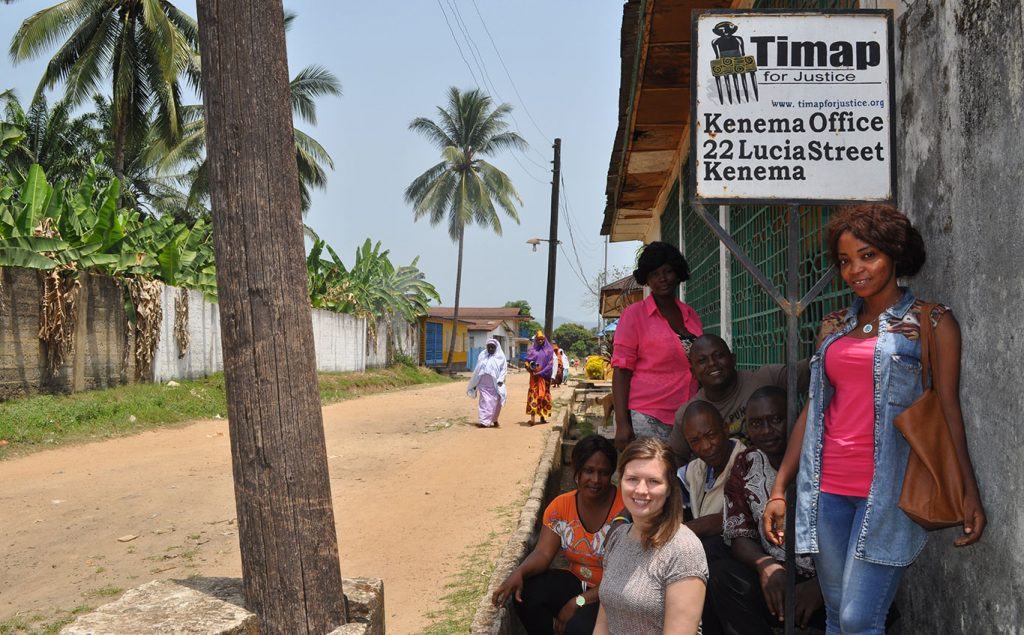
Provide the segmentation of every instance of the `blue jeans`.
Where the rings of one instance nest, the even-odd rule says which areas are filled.
[[[886,616],[901,581],[905,567],[876,564],[854,558],[858,534],[864,519],[866,498],[822,493],[819,500],[818,525],[819,553],[813,555],[827,614],[827,635],[884,635]]]

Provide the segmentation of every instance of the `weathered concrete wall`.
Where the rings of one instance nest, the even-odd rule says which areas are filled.
[[[124,311],[121,288],[111,278],[87,275],[80,276],[81,287],[76,303],[77,320],[74,339],[75,345],[64,366],[52,374],[47,368],[45,346],[39,341],[40,305],[43,292],[43,283],[39,273],[33,270],[4,268],[0,278],[0,400],[43,391],[62,393],[113,386],[133,376],[133,365],[129,355],[128,368],[122,368],[125,362],[125,346],[131,343],[126,339]]]
[[[363,371],[367,368],[365,351],[366,343],[366,319],[320,310],[313,310],[313,320],[314,345],[316,353],[318,370],[334,372],[353,371]]]
[[[82,285],[76,304],[77,320],[74,350],[63,367],[51,375],[45,367],[45,349],[38,337],[43,284],[39,273],[33,270],[8,268],[2,270],[0,294],[0,400],[44,392],[71,392],[106,387],[134,380],[134,355],[125,355],[125,346],[131,354],[132,339],[125,334],[127,324],[121,287],[113,278],[83,274],[80,278]],[[187,327],[190,342],[183,356],[174,334],[176,316],[175,301],[180,289],[164,286],[161,298],[163,314],[157,348],[154,356],[152,377],[156,382],[201,377],[224,369],[218,305],[209,302],[198,292],[189,290]],[[373,347],[367,347],[366,319],[320,310],[312,311],[315,350],[318,370],[335,372],[358,371],[387,365],[387,353],[383,321],[378,326],[381,335]],[[416,359],[418,340],[414,329],[401,319],[395,319],[396,347]]]
[[[163,382],[173,379],[190,379],[202,377],[223,370],[222,353],[222,343],[220,335],[219,306],[206,301],[200,292],[188,290],[188,313],[187,328],[189,335],[189,344],[183,356],[175,338],[174,331],[176,316],[175,300],[179,293],[179,288],[163,286],[161,300],[163,314],[158,345],[154,355],[153,372],[154,381]]]
[[[1018,420],[1024,408],[1022,393],[1024,348],[1018,314],[1024,291],[1024,158],[1024,21],[1021,0],[916,0],[905,4],[897,19],[898,128],[900,171],[900,205],[923,232],[930,260],[912,284],[919,296],[950,304],[963,332],[962,401],[970,447],[990,524],[980,545],[958,550],[951,545],[955,530],[936,533],[917,563],[909,571],[899,599],[904,633],[967,634],[1024,633],[1024,519],[1020,505],[1024,497],[1024,433]]]
[[[393,321],[392,347],[395,352],[400,353],[414,360],[418,360],[418,339],[415,327],[400,317],[395,317]],[[366,368],[382,368],[388,364],[388,349],[385,337],[387,327],[384,319],[377,320],[376,329],[377,336],[372,342],[368,341],[366,364]]]

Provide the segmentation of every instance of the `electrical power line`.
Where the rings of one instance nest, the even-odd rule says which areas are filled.
[[[544,139],[549,143],[552,143],[551,139],[543,132],[533,117],[526,105],[525,101],[519,91],[507,67],[479,9],[477,5],[476,0],[472,0],[474,8],[478,16],[501,64],[519,101],[531,122]]]
[[[472,67],[470,65],[464,54],[461,46],[456,36],[443,6],[439,0],[436,1],[442,14],[461,57],[470,73],[473,78],[474,83],[478,84],[482,83],[477,79]]]
[[[486,62],[475,41],[466,22],[454,0],[447,0],[450,9],[473,59],[483,81],[478,83],[491,92],[499,103],[505,103],[487,69]],[[549,167],[531,158],[528,154],[523,154],[524,159],[546,173]],[[533,180],[540,182],[544,182],[522,164],[520,160],[513,154],[514,158]],[[522,136],[521,127],[513,112],[508,113],[513,122],[513,129]],[[543,160],[547,159],[537,151],[533,146],[528,144],[528,150],[534,153]],[[449,23],[449,30],[455,38],[454,31]],[[467,67],[469,63],[463,54]],[[462,50],[460,45],[460,55]]]

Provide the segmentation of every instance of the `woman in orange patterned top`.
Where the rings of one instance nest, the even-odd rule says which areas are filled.
[[[492,595],[494,606],[500,606],[510,599],[529,635],[546,635],[559,632],[566,635],[591,634],[598,612],[598,586],[602,578],[605,539],[613,518],[624,508],[621,494],[611,482],[617,459],[617,452],[610,441],[598,435],[591,435],[579,441],[572,452],[572,463],[577,489],[556,497],[546,509],[537,545],[519,567],[514,570]],[[569,564],[568,570],[548,568],[560,550]]]

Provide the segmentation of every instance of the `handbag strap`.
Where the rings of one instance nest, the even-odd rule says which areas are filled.
[[[935,388],[935,375],[933,367],[931,363],[931,354],[935,347],[935,341],[934,330],[931,319],[931,314],[937,305],[936,303],[924,303],[919,318],[919,339],[921,346],[922,390],[926,390],[930,387]]]

